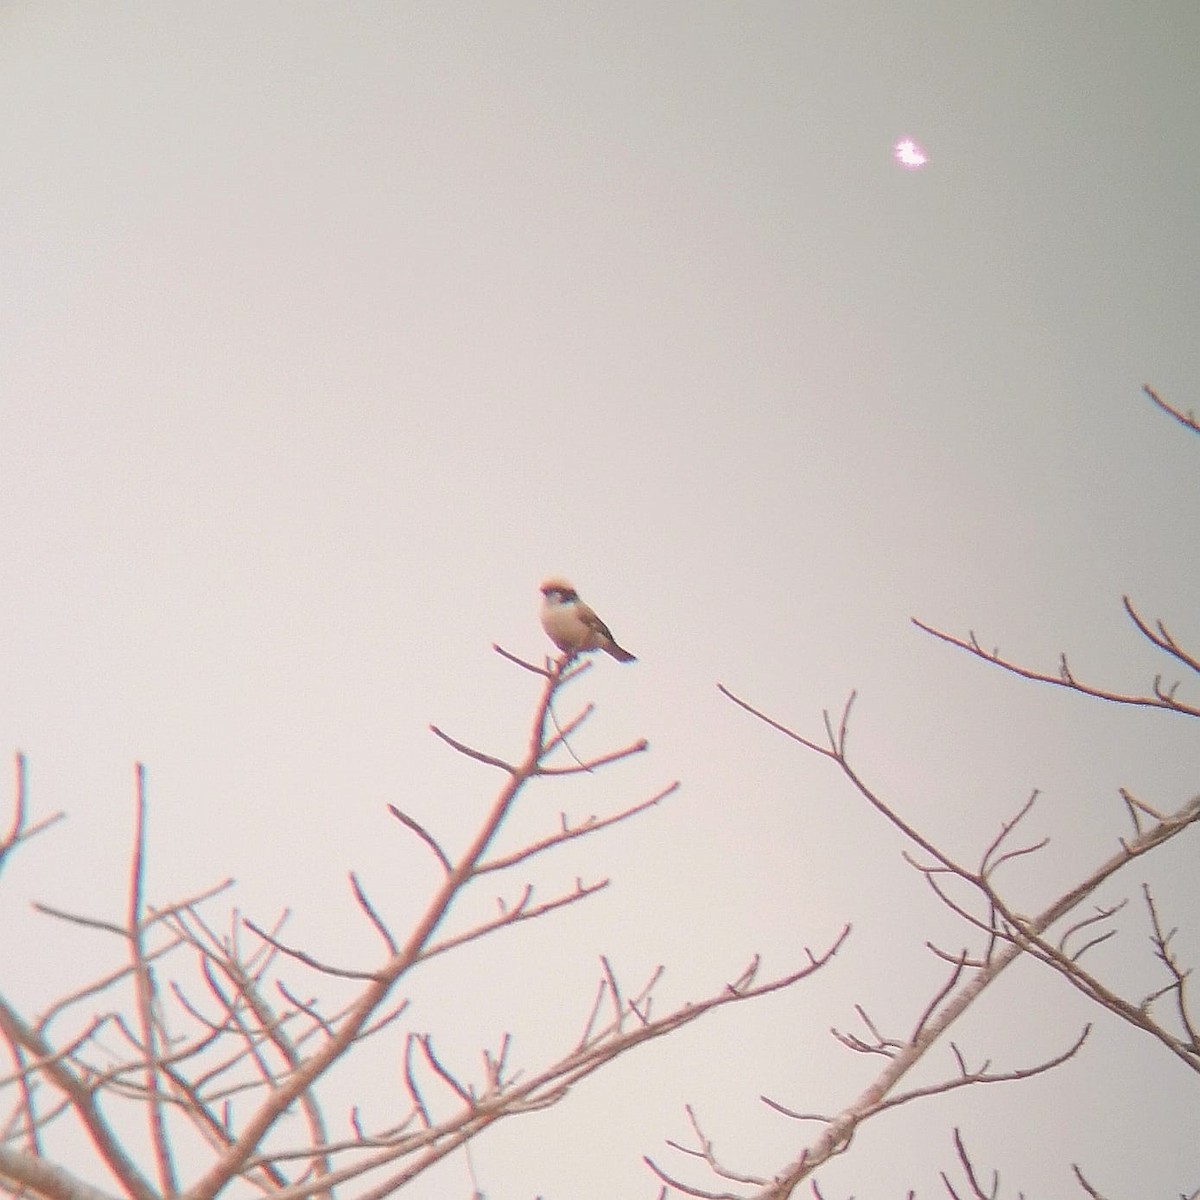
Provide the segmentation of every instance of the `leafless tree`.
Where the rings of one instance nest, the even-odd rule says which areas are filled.
[[[1086,954],[1116,934],[1111,922],[1121,905],[1082,906],[1110,879],[1200,823],[1200,793],[1170,812],[1120,790],[1129,833],[1113,833],[1113,850],[1038,912],[1027,915],[1000,884],[1005,868],[1046,848],[1046,839],[1027,833],[1037,793],[1005,821],[974,862],[959,861],[939,846],[935,836],[919,829],[866,778],[849,750],[853,693],[836,719],[825,713],[823,737],[806,736],[721,686],[721,691],[740,708],[806,750],[828,760],[858,796],[902,834],[908,845],[906,859],[937,897],[975,936],[977,949],[968,954],[929,946],[945,964],[946,976],[907,1029],[882,1032],[861,1005],[854,1008],[864,1032],[833,1032],[848,1051],[881,1057],[885,1063],[867,1088],[837,1112],[802,1111],[765,1096],[761,1100],[771,1111],[818,1128],[814,1136],[802,1137],[796,1156],[769,1173],[737,1171],[719,1162],[691,1109],[694,1145],[669,1145],[736,1190],[713,1191],[648,1158],[649,1167],[663,1183],[662,1197],[679,1194],[713,1200],[785,1200],[807,1180],[817,1200],[822,1194],[814,1172],[849,1148],[857,1128],[880,1113],[933,1096],[988,1083],[1018,1080],[1052,1070],[1082,1051],[1090,1025],[1052,1058],[1006,1070],[971,1063],[949,1037],[950,1030],[977,998],[1020,958],[1036,959],[1101,1008],[1163,1047],[1200,1076],[1200,1017],[1187,990],[1190,971],[1171,947],[1174,931],[1145,880],[1140,883],[1147,935],[1161,969],[1160,978],[1142,995],[1124,995],[1083,964]],[[923,632],[1024,679],[1067,689],[1114,705],[1142,707],[1193,718],[1200,717],[1200,703],[1182,694],[1183,681],[1156,675],[1147,689],[1131,693],[1081,682],[1061,655],[1056,672],[1028,668],[983,647],[973,632],[961,638],[914,620]],[[1185,649],[1162,621],[1145,618],[1127,595],[1122,602],[1134,629],[1194,686],[1200,673],[1200,655]],[[956,1129],[955,1149],[965,1180],[957,1185],[942,1175],[949,1196],[999,1200],[999,1175],[985,1185]],[[938,1083],[906,1087],[912,1069],[948,1042],[950,1068]],[[1191,431],[1200,432],[1194,416],[1171,406],[1147,386],[1148,399]],[[1077,1163],[1073,1168],[1083,1195],[1102,1197]]]
[[[531,861],[611,826],[631,822],[674,793],[675,784],[602,816],[561,823],[514,851],[498,852],[495,837],[531,782],[593,774],[647,750],[642,740],[581,761],[568,742],[592,713],[587,705],[559,726],[550,706],[588,667],[568,657],[542,667],[496,650],[540,682],[526,745],[511,759],[481,751],[434,727],[433,732],[452,751],[499,772],[500,784],[463,851],[451,855],[434,831],[395,805],[389,811],[401,835],[413,839],[436,864],[439,880],[414,917],[384,913],[352,873],[350,891],[380,951],[369,968],[331,962],[284,938],[282,919],[268,926],[226,911],[218,924],[211,916],[230,883],[161,906],[145,898],[146,794],[141,766],[136,771],[136,818],[125,909],[115,920],[38,904],[42,914],[112,940],[114,964],[32,1015],[23,1015],[0,989],[0,1028],[11,1059],[0,1085],[6,1108],[0,1147],[0,1183],[15,1195],[66,1200],[211,1199],[234,1182],[278,1200],[341,1196],[364,1200],[392,1195],[497,1122],[561,1104],[573,1086],[638,1046],[682,1029],[711,1011],[796,985],[829,963],[849,934],[848,927],[788,974],[760,980],[758,959],[709,995],[664,1013],[654,1012],[661,967],[631,992],[602,958],[594,994],[581,1007],[581,1027],[550,1062],[517,1065],[510,1035],[482,1050],[479,1072],[468,1078],[451,1068],[437,1049],[440,1036],[407,1027],[405,991],[430,959],[468,952],[480,940],[586,901],[609,881],[584,880],[543,900],[514,878]],[[992,1083],[1013,1083],[1048,1072],[1084,1051],[1091,1026],[1081,1028],[1049,1057],[1001,1067],[974,1059],[950,1038],[954,1024],[1016,961],[1035,960],[1108,1014],[1200,1074],[1199,1021],[1188,991],[1189,968],[1174,949],[1172,920],[1145,881],[1139,886],[1147,933],[1162,974],[1143,995],[1125,995],[1092,967],[1091,950],[1114,936],[1115,904],[1083,909],[1101,886],[1200,823],[1200,794],[1172,811],[1121,790],[1129,832],[1114,835],[1112,850],[1032,915],[1009,893],[1010,869],[1046,847],[1035,831],[1036,793],[1006,819],[970,862],[954,856],[910,820],[868,778],[849,748],[854,695],[815,737],[800,732],[722,687],[737,707],[832,766],[855,795],[904,836],[912,870],[975,939],[969,952],[929,944],[943,977],[900,1029],[885,1028],[864,1004],[854,1005],[855,1028],[834,1031],[844,1049],[883,1064],[867,1088],[839,1108],[816,1111],[764,1095],[770,1114],[816,1131],[799,1137],[791,1159],[768,1170],[740,1171],[721,1161],[694,1108],[686,1110],[692,1138],[668,1144],[683,1167],[646,1160],[665,1197],[683,1195],[718,1200],[785,1200],[807,1183],[814,1200],[825,1200],[815,1172],[850,1148],[859,1126],[890,1109]],[[1181,682],[1159,677],[1132,694],[1082,682],[1062,656],[1055,671],[1031,669],[985,648],[972,632],[962,638],[916,621],[926,634],[1011,673],[1109,703],[1198,718],[1200,704]],[[388,1039],[404,1080],[395,1100],[400,1118],[383,1128],[363,1115],[365,1106],[333,1107],[330,1074]],[[952,1135],[956,1165],[941,1175],[951,1199],[1002,1200],[1000,1175],[977,1165],[957,1128]],[[1126,596],[1124,606],[1136,632],[1195,684],[1200,658]],[[18,755],[11,824],[0,842],[0,873],[13,854],[59,818],[31,819],[23,759]],[[508,892],[487,919],[455,925],[450,909],[490,878]],[[286,982],[298,970],[314,989],[350,988],[350,1001],[332,1003]],[[912,1084],[913,1069],[940,1050],[946,1067],[933,1083]],[[1189,430],[1200,432],[1195,420],[1146,389],[1149,399]],[[1103,1197],[1101,1187],[1074,1165],[1081,1196]],[[84,1144],[90,1159],[61,1150]]]
[[[352,895],[381,948],[375,965],[365,968],[327,962],[284,940],[281,932],[231,914],[222,933],[207,914],[229,883],[170,904],[153,906],[144,895],[146,790],[140,765],[136,777],[136,825],[125,912],[114,920],[38,905],[42,913],[111,939],[116,953],[112,969],[60,997],[37,1016],[25,1016],[0,992],[0,1027],[12,1063],[0,1083],[7,1105],[0,1148],[0,1183],[16,1195],[61,1200],[174,1197],[208,1200],[237,1180],[276,1200],[353,1195],[364,1200],[389,1196],[497,1122],[560,1104],[575,1084],[641,1045],[670,1034],[717,1009],[796,985],[830,961],[849,931],[786,975],[761,980],[757,959],[711,994],[661,1014],[653,1010],[660,967],[642,986],[627,991],[604,958],[593,997],[581,1004],[581,1026],[551,1063],[517,1065],[510,1036],[483,1051],[478,1075],[464,1079],[442,1061],[433,1035],[406,1030],[403,988],[424,963],[448,953],[466,953],[482,938],[583,902],[609,882],[580,880],[559,894],[535,901],[532,887],[510,882],[524,864],[605,828],[633,820],[671,795],[676,785],[608,814],[556,827],[511,853],[493,851],[495,835],[531,781],[591,774],[647,750],[643,740],[581,762],[567,742],[592,712],[589,705],[558,726],[550,704],[588,668],[570,657],[541,667],[496,649],[541,680],[526,746],[512,761],[470,747],[435,727],[432,732],[452,750],[499,772],[501,782],[466,849],[454,857],[431,830],[395,806],[390,811],[405,837],[414,837],[436,861],[440,879],[418,915],[399,930],[351,874]],[[335,1113],[325,1092],[330,1070],[388,1038],[406,1082],[393,1107],[403,1118],[385,1128],[368,1124],[357,1105]],[[0,846],[0,868],[12,853],[58,818],[30,821],[23,759],[18,758],[12,823]],[[492,917],[461,928],[446,920],[457,898],[492,878],[509,881]],[[283,981],[278,966],[304,969],[316,989],[331,980],[354,988],[351,1001],[332,1008]],[[63,1129],[87,1143],[91,1164],[62,1157]],[[281,1117],[298,1109],[301,1132]]]

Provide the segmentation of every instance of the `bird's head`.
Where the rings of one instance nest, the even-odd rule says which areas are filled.
[[[539,589],[542,595],[548,598],[556,598],[563,601],[569,601],[577,598],[577,594],[572,584],[562,577],[552,576],[543,581]]]

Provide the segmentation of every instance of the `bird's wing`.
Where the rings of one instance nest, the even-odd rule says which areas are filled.
[[[582,601],[577,601],[577,615],[587,627],[605,639],[615,644],[615,640],[610,630],[591,608]]]

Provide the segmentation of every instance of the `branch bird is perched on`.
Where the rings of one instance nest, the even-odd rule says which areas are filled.
[[[581,600],[573,586],[561,577],[552,577],[543,582],[540,588],[543,597],[541,620],[545,632],[561,651],[571,654],[602,649],[620,662],[634,662],[636,657],[618,645],[609,629],[590,607]]]

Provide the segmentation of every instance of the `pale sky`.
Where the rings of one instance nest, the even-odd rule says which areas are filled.
[[[33,810],[71,818],[13,860],[0,883],[0,991],[33,1010],[117,949],[29,913],[30,898],[119,920],[137,759],[151,781],[151,898],[161,904],[233,874],[233,904],[262,922],[291,905],[293,940],[360,964],[376,952],[345,881],[353,868],[400,922],[433,881],[426,856],[384,812],[396,802],[458,846],[499,783],[434,742],[429,722],[498,755],[518,753],[535,690],[491,645],[536,659],[550,648],[536,620],[539,580],[566,573],[640,661],[599,661],[574,694],[599,705],[581,751],[647,736],[651,754],[588,782],[538,789],[511,836],[632,803],[679,777],[681,793],[637,824],[540,862],[528,877],[549,891],[608,874],[609,892],[415,980],[412,1028],[429,1029],[465,1072],[506,1028],[531,1067],[578,1036],[602,952],[632,985],[664,963],[663,1005],[715,990],[757,952],[781,974],[854,921],[853,940],[811,984],[722,1014],[594,1079],[557,1110],[509,1124],[474,1145],[487,1200],[654,1198],[642,1153],[682,1170],[663,1139],[685,1139],[688,1102],[733,1166],[769,1174],[810,1134],[762,1107],[762,1092],[800,1109],[840,1110],[878,1069],[832,1042],[859,1002],[883,1025],[907,1030],[942,977],[923,943],[969,944],[900,857],[902,842],[826,765],[741,715],[715,691],[719,680],[809,735],[858,688],[854,741],[864,770],[914,823],[969,858],[1037,786],[1053,854],[1026,875],[1030,908],[1108,854],[1127,829],[1118,786],[1172,809],[1197,791],[1200,748],[1182,717],[1114,709],[1005,676],[916,632],[915,615],[1051,671],[1063,649],[1081,678],[1134,691],[1171,666],[1140,644],[1120,607],[1122,593],[1198,648],[1200,443],[1140,395],[1147,382],[1183,409],[1200,407],[1200,5],[1177,3],[794,3],[5,4],[0,11],[0,536],[8,574],[0,626],[0,752],[28,754]],[[872,1122],[820,1179],[827,1198],[938,1194],[955,1124],[1012,1195],[1070,1196],[1073,1160],[1110,1196],[1174,1195],[1200,1186],[1194,1077],[1031,966],[1004,981],[955,1033],[970,1057],[1013,1068],[1061,1050],[1094,1018],[1095,1042],[1060,1075],[931,1102]],[[1200,904],[1193,840],[1105,893],[1132,901],[1121,939],[1108,953],[1134,997],[1158,987],[1137,898],[1146,877],[1181,926]],[[456,1159],[405,1195],[469,1196],[464,1165]],[[381,1118],[405,1101],[389,1061],[366,1096]],[[931,161],[906,171],[891,156],[898,138],[915,138]],[[1200,963],[1195,922],[1177,948]]]

